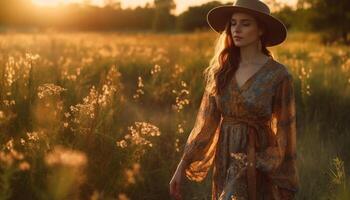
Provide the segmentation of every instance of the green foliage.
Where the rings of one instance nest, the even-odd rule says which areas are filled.
[[[325,42],[334,42],[341,39],[343,43],[348,44],[350,43],[350,40],[348,35],[350,31],[350,1],[346,0],[303,0],[304,3],[309,6],[312,13],[312,16],[310,21],[315,31],[325,31],[325,34],[323,38]]]
[[[155,13],[152,26],[152,29],[156,31],[161,31],[165,30],[174,29],[175,20],[175,16],[172,15],[171,12],[175,7],[176,6],[173,0],[156,0],[154,1],[155,9]]]
[[[331,164],[332,164],[330,171],[330,176],[331,180],[330,187],[332,191],[333,199],[345,200],[350,198],[350,188],[348,184],[345,170],[344,161],[338,157],[337,157],[333,159]]]
[[[198,6],[194,6],[190,7],[185,11],[178,16],[177,21],[177,28],[181,30],[190,31],[192,31],[198,29],[208,28],[208,25],[206,19],[207,13],[214,7],[222,5],[223,4],[217,1],[211,1],[213,2],[206,3],[202,5]]]

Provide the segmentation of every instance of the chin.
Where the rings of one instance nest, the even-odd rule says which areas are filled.
[[[245,42],[247,41],[243,42],[234,43],[235,45],[235,46],[239,47],[243,47],[247,46],[252,45],[255,43],[253,42]]]

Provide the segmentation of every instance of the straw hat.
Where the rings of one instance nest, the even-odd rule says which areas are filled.
[[[258,0],[237,0],[233,5],[229,5],[216,7],[210,10],[207,15],[207,21],[211,28],[220,34],[224,30],[227,23],[231,17],[234,12],[243,12],[257,16],[261,20],[266,24],[267,31],[266,40],[266,46],[273,46],[277,45],[281,43],[286,39],[287,35],[287,30],[285,25],[278,19],[274,17],[270,14],[270,10],[268,6],[264,3]]]

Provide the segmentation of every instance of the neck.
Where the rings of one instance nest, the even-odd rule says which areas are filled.
[[[258,48],[257,42],[255,42],[251,44],[246,46],[240,47],[240,52],[241,58],[240,62],[243,63],[259,63],[266,59],[266,55],[261,52]]]

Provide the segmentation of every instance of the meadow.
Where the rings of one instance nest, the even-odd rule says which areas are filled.
[[[211,58],[216,35],[211,32],[203,32],[176,34],[130,33],[83,33],[2,33],[0,37],[0,200],[11,199],[59,200],[63,199],[120,200],[169,200],[168,185],[181,156],[185,141],[192,128],[203,92],[204,81],[202,73]],[[348,46],[337,45],[329,46],[322,45],[318,35],[313,33],[290,32],[287,41],[276,47],[269,48],[275,59],[287,66],[294,78],[297,109],[298,165],[301,187],[296,199],[304,200],[319,199],[350,199],[350,114],[350,50]],[[183,191],[186,199],[201,200],[210,199],[210,173],[203,183],[184,182]]]

